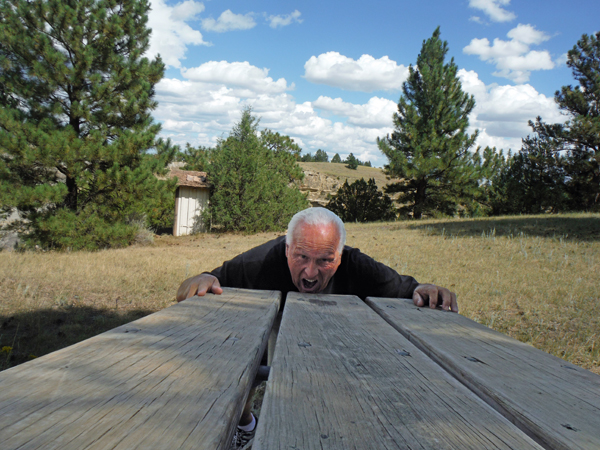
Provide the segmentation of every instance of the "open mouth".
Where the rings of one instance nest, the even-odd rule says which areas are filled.
[[[317,279],[311,280],[306,279],[302,279],[302,287],[306,290],[310,290],[315,287],[318,281]]]

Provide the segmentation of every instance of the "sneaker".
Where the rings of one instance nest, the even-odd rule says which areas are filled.
[[[254,428],[250,431],[246,431],[238,427],[236,429],[230,448],[230,450],[250,450],[252,445],[253,440],[257,427],[257,419],[253,414]]]
[[[235,433],[230,450],[250,450],[252,446],[253,439],[256,431],[256,427],[251,431],[245,431],[238,428]]]

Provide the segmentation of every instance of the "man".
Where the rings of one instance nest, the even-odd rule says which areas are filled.
[[[378,297],[411,298],[416,306],[429,305],[432,309],[438,306],[447,311],[458,312],[456,295],[447,289],[430,284],[419,284],[413,277],[400,275],[392,269],[353,248],[345,246],[346,236],[344,225],[339,217],[327,209],[317,207],[304,210],[296,214],[289,223],[286,236],[275,239],[235,257],[209,273],[204,273],[183,281],[177,293],[177,300],[181,301],[196,295],[202,296],[209,292],[219,295],[223,292],[222,286],[228,287],[282,291],[283,300],[288,291],[315,293],[356,295],[364,300],[368,296]],[[237,438],[250,439],[255,429],[256,422],[248,403],[242,414]]]
[[[458,312],[456,295],[447,289],[430,284],[419,284],[413,277],[400,275],[392,269],[374,260],[356,249],[345,246],[346,234],[343,222],[332,212],[323,208],[309,208],[296,214],[289,223],[286,237],[281,237],[241,254],[209,273],[204,273],[183,281],[177,293],[177,300],[181,301],[194,295],[203,296],[208,292],[222,294],[221,286],[282,291],[283,296],[290,291],[313,293],[356,295],[363,299],[368,296],[379,297],[412,298],[415,305],[420,306],[440,307],[445,310]]]

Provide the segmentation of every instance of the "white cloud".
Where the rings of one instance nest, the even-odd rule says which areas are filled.
[[[398,65],[387,56],[377,59],[369,55],[363,55],[356,61],[337,52],[327,52],[316,57],[312,56],[305,64],[305,78],[310,82],[327,85],[349,90],[368,92],[379,90],[399,90],[408,76],[408,68],[402,65]]]
[[[501,7],[510,5],[510,0],[469,0],[469,6],[472,8],[479,9],[489,16],[490,20],[497,22],[508,22],[514,20],[517,16],[513,13]]]
[[[347,123],[368,128],[375,128],[392,127],[392,116],[397,110],[397,104],[391,100],[378,97],[373,97],[365,104],[359,105],[345,102],[340,98],[333,99],[329,97],[321,96],[315,101],[311,105],[316,108],[341,117],[348,117]]]
[[[276,81],[272,78],[268,76],[269,69],[261,69],[251,65],[247,62],[236,62],[230,63],[226,61],[210,61],[195,68],[186,69],[182,69],[182,75],[190,80],[208,83],[214,83],[228,85],[251,90],[256,93],[280,93],[289,89],[293,89],[294,85],[288,86],[285,79],[281,78]]]
[[[484,21],[478,16],[471,16],[469,19],[469,21],[476,22],[474,23],[484,24]]]
[[[183,21],[195,19],[198,14],[202,13],[205,9],[204,4],[193,0],[187,0],[174,6],[171,11],[170,16],[171,19],[177,21]]]
[[[253,18],[253,14],[249,13],[245,15],[241,14],[236,14],[228,9],[221,14],[217,20],[213,18],[207,18],[202,20],[202,26],[206,31],[219,32],[223,32],[235,30],[245,30],[253,28],[256,24]]]
[[[559,66],[566,65],[568,61],[568,53],[563,53],[563,54],[556,58],[555,61],[556,65]]]
[[[164,0],[152,0],[148,18],[148,25],[152,30],[149,49],[145,55],[153,59],[159,53],[167,67],[181,67],[181,62],[185,57],[188,45],[211,45],[204,40],[202,34],[197,30],[193,29],[187,22],[196,20],[196,16],[204,10],[203,3],[188,0],[178,4],[173,7],[167,6]]]
[[[218,63],[216,71],[201,70],[184,80],[165,78],[157,85],[157,98],[159,105],[153,116],[163,124],[162,136],[171,138],[175,143],[214,146],[220,137],[226,137],[234,124],[239,121],[240,113],[244,106],[251,105],[254,111],[261,119],[260,128],[269,128],[292,137],[305,151],[314,153],[320,147],[332,155],[338,153],[344,158],[352,151],[360,160],[370,160],[378,166],[385,162],[376,145],[376,138],[391,132],[391,116],[397,107],[393,101],[373,96],[366,104],[358,105],[322,96],[314,102],[297,103],[289,93],[264,90],[265,83],[254,83],[258,90],[253,91],[250,86],[240,89],[238,79],[233,77],[233,84],[225,84],[218,74],[229,68],[238,66],[251,72],[257,69],[244,63]],[[260,69],[260,75],[264,81],[266,73]],[[326,118],[327,114],[336,115],[336,119]],[[187,77],[189,71],[183,71]]]
[[[261,118],[260,128],[269,128],[292,137],[305,151],[314,153],[318,148],[325,150],[331,158],[337,152],[343,159],[351,152],[362,160],[369,160],[378,167],[388,162],[376,147],[376,138],[393,132],[392,115],[398,109],[395,101],[378,96],[371,97],[366,103],[356,104],[337,98],[321,96],[313,101],[298,103],[287,89],[288,82],[282,78],[276,81],[268,76],[268,70],[255,67],[246,62],[209,62],[197,68],[181,71],[186,79],[164,78],[157,86],[157,98],[159,105],[153,116],[163,124],[162,136],[171,138],[175,143],[214,146],[219,138],[225,137],[239,120],[242,109],[248,105],[252,106],[255,114]],[[476,72],[462,69],[458,73],[464,90],[475,96],[476,107],[470,118],[470,132],[480,128],[478,145],[517,150],[521,147],[521,138],[531,134],[527,122],[540,114],[547,123],[564,121],[552,98],[539,93],[530,85],[484,85]]]
[[[302,23],[302,19],[300,19],[301,14],[297,9],[290,14],[284,15],[272,15],[267,18],[270,28],[275,28],[287,26],[293,23],[293,22]]]
[[[549,70],[554,68],[555,64],[548,51],[529,50],[531,44],[537,45],[549,39],[549,36],[530,25],[519,24],[516,28],[509,31],[507,35],[512,40],[506,41],[495,38],[491,46],[488,38],[474,39],[463,49],[464,53],[478,56],[481,60],[495,64],[497,69],[494,75],[507,78],[517,83],[528,82],[532,70]]]
[[[507,36],[515,41],[523,43],[529,45],[533,44],[538,45],[545,41],[549,40],[550,36],[543,32],[538,30],[534,26],[527,24],[519,24],[507,33]]]
[[[479,78],[477,72],[460,69],[458,73],[464,91],[475,96],[476,106],[470,117],[470,130],[477,128],[481,131],[477,143],[483,147],[487,145],[505,149],[512,148],[513,152],[521,148],[521,138],[533,133],[528,125],[528,121],[540,116],[547,122],[554,123],[562,122],[566,119],[559,111],[553,99],[540,93],[532,86],[528,84],[515,86],[509,85],[500,86],[495,84],[486,86]]]

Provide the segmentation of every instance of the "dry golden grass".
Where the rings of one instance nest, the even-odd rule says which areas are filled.
[[[600,374],[600,295],[598,291],[598,275],[600,271],[600,214],[574,214],[555,216],[508,217],[476,220],[440,220],[348,225],[348,244],[356,247],[400,272],[413,275],[421,282],[431,282],[449,287],[458,294],[461,314],[548,352]],[[202,235],[178,238],[169,236],[157,237],[153,246],[87,253],[0,253],[0,347],[13,347],[0,354],[0,369],[26,360],[31,355],[38,356],[165,307],[173,303],[176,289],[187,276],[211,269],[241,252],[276,236],[272,233],[254,235]]]

